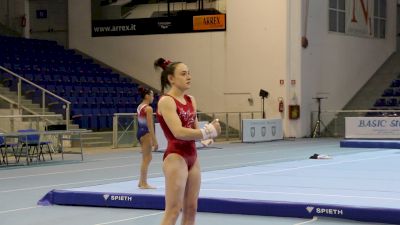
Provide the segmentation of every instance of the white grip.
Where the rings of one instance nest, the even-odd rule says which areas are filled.
[[[218,134],[216,128],[211,124],[206,124],[204,128],[200,129],[201,131],[203,136],[202,140],[212,139],[218,136]]]

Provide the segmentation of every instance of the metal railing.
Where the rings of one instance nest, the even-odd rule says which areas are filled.
[[[174,11],[189,10],[198,10],[211,9],[215,9],[222,13],[226,13],[226,0],[222,0],[216,1],[210,0],[208,1],[187,2],[185,1],[171,1],[173,2],[165,1],[158,1],[157,6],[157,12],[169,11],[174,12]]]
[[[262,119],[262,112],[209,112],[211,113],[203,112],[198,112],[198,121],[211,121],[218,117],[220,122],[222,131],[219,137],[220,140],[226,140],[241,139],[241,129],[242,131],[241,123],[242,119]],[[136,146],[138,142],[136,139],[137,125],[137,113],[115,113],[113,117],[113,148],[123,147],[127,147]]]
[[[39,114],[35,112],[27,107],[25,107],[21,105],[22,93],[22,82],[25,82],[30,85],[40,90],[42,95],[41,101],[42,109],[42,114],[45,114],[46,104],[46,94],[51,96],[64,103],[65,105],[65,111],[66,129],[69,130],[70,120],[70,108],[71,102],[53,93],[34,83],[15,73],[1,66],[0,65],[0,69],[6,72],[11,75],[17,79],[17,102],[13,101],[10,99],[0,94],[0,98],[2,98],[12,104],[16,104],[18,108],[18,109],[22,109],[27,111],[32,114],[36,115]]]

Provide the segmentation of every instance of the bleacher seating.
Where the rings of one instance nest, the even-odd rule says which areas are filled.
[[[389,88],[385,89],[383,94],[382,95],[382,96],[387,97],[395,96],[394,95],[394,89],[392,88]]]
[[[65,49],[53,41],[18,38],[0,36],[0,65],[16,73],[50,91],[66,99],[71,102],[71,119],[82,128],[97,130],[108,130],[112,128],[112,115],[116,112],[127,112],[131,113],[135,112],[140,100],[138,93],[138,84],[134,83],[132,79],[113,72],[110,68],[105,68],[97,64],[91,59],[84,58],[73,50]],[[23,83],[23,94],[32,98],[33,102],[41,104],[42,100],[41,91]],[[46,96],[46,106],[56,113],[64,113],[63,105],[55,98],[50,96]],[[17,91],[17,81],[10,75],[2,73],[1,75],[3,79],[3,83],[9,86],[11,90]]]
[[[395,80],[391,81],[389,87],[386,88],[381,95],[375,102],[373,106],[374,107],[369,109],[371,110],[375,110],[378,112],[370,112],[366,113],[366,116],[398,116],[399,113],[395,111],[396,110],[400,110],[400,73]],[[380,111],[382,110],[386,110],[384,112]],[[395,110],[394,111],[390,111],[390,110]]]

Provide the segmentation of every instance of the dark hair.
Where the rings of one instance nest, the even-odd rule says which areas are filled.
[[[144,99],[146,95],[150,95],[150,94],[152,91],[150,89],[142,87],[140,87],[139,86],[138,91],[142,99]]]
[[[181,63],[182,62],[172,62],[163,58],[159,58],[154,62],[154,66],[155,68],[159,67],[163,69],[162,73],[161,74],[161,93],[164,93],[164,89],[169,86],[170,86],[170,83],[168,79],[168,75],[174,75],[175,70],[177,65]]]

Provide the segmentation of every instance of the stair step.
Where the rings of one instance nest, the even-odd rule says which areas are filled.
[[[74,124],[70,124],[69,127],[71,129],[79,129],[79,125]]]
[[[30,95],[22,95],[21,98],[21,105],[26,108],[34,112],[37,114],[41,115],[43,110],[39,103],[33,103],[31,98]],[[0,81],[0,94],[13,101],[16,102],[18,101],[18,95],[16,91],[12,91],[7,87],[5,87]],[[1,99],[0,100],[0,108],[8,109],[10,106],[8,102]],[[62,121],[55,118],[53,119],[50,118],[49,120],[52,121],[57,124],[65,124],[65,120]],[[75,124],[71,121],[70,120],[69,128],[72,129],[79,129],[79,125]],[[54,115],[57,113],[50,111],[46,106],[44,114],[47,115]],[[22,113],[24,115],[29,115],[33,113],[28,112],[24,109]],[[106,139],[107,141],[107,137],[103,137],[102,140]],[[110,136],[110,134],[107,135]]]
[[[100,137],[82,137],[81,139],[86,141],[89,140],[102,140],[102,138]]]
[[[43,109],[41,108],[28,108],[31,110],[40,114],[42,113]],[[49,111],[48,107],[47,109],[46,107],[44,111],[46,115],[47,114],[56,114],[53,112]]]
[[[7,98],[8,98],[13,101],[17,102],[18,101],[18,97],[14,94],[10,93],[0,93],[2,95]],[[21,97],[21,103],[28,102],[28,103],[32,103],[32,100],[28,99],[24,98],[26,97]]]
[[[85,147],[103,147],[110,146],[113,144],[109,142],[85,142],[85,141],[81,144]]]
[[[84,134],[82,138],[83,140],[83,146],[90,147],[97,147],[112,146],[112,132],[91,132],[93,133],[88,133]],[[80,143],[78,141],[77,143],[73,143],[73,145],[77,145],[77,147]]]
[[[97,132],[99,133],[91,133],[83,134],[82,139],[81,137],[82,143],[82,145],[85,147],[100,147],[111,146],[112,144],[112,140],[107,141],[101,136],[107,135],[105,136],[109,136],[109,134],[104,134],[101,132]],[[80,142],[78,141],[72,141],[71,145],[74,147],[78,147],[80,146]]]

